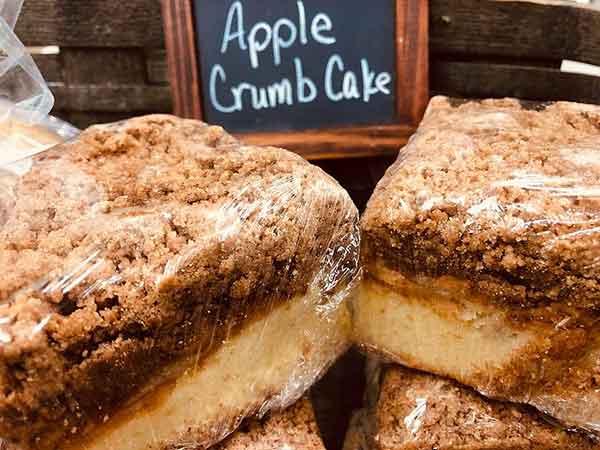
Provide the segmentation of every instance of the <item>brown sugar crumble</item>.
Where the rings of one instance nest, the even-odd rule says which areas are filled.
[[[310,401],[304,398],[283,412],[275,413],[261,420],[253,419],[248,420],[231,436],[221,443],[211,448],[210,450],[325,450],[319,432],[315,416]]]
[[[564,102],[548,104],[535,108],[513,99],[474,101],[455,103],[444,97],[434,97],[418,131],[376,188],[362,220],[362,227],[366,253],[383,256],[389,265],[410,273],[432,276],[451,275],[472,281],[476,289],[500,301],[525,306],[553,303],[567,303],[593,311],[600,307],[600,178],[600,107]]]
[[[382,369],[380,378],[375,380],[379,385],[372,404],[363,414],[360,422],[354,424],[359,426],[370,450],[427,450],[435,448],[439,450],[518,449],[559,450],[590,450],[600,448],[600,444],[586,435],[567,431],[553,424],[530,407],[487,399],[470,389],[450,380],[397,366],[387,366]],[[348,450],[368,450],[364,449],[345,449]]]
[[[357,274],[357,251],[342,251],[358,245],[357,212],[348,196],[331,177],[294,154],[278,148],[245,146],[218,127],[165,115],[151,115],[115,124],[90,127],[78,139],[35,156],[31,170],[20,177],[0,171],[0,266],[4,268],[0,291],[0,435],[27,448],[52,449],[69,433],[77,433],[96,423],[101,423],[112,410],[134,395],[166,365],[194,351],[205,356],[232,334],[273,306],[310,289],[318,289],[325,297],[350,281]]]
[[[598,389],[600,338],[598,331],[600,315],[600,106],[563,102],[537,104],[508,99],[457,102],[444,97],[434,97],[419,129],[376,187],[361,221],[365,280],[382,291],[381,304],[404,315],[401,308],[414,306],[435,316],[430,325],[435,336],[447,334],[455,351],[471,335],[473,345],[513,342],[501,356],[475,353],[469,363],[459,366],[445,357],[445,347],[437,352],[424,345],[393,347],[393,338],[370,345],[377,350],[393,354],[396,362],[455,378],[492,397],[531,404],[568,426],[579,427],[598,434],[600,396]],[[421,326],[420,344],[430,344],[426,328]],[[379,294],[374,288],[371,299]]]

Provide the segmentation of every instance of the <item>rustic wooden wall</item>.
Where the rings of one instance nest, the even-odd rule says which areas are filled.
[[[600,65],[600,11],[553,0],[535,2],[478,0],[430,0],[430,84],[432,92],[467,97],[489,97],[512,96],[536,100],[563,99],[600,103],[600,79],[592,76],[561,73],[559,67],[563,58]],[[56,97],[56,114],[83,128],[91,123],[112,121],[146,112],[170,112],[172,103],[167,77],[160,0],[26,0],[16,31],[28,46],[55,45],[61,47],[58,55],[40,55],[36,58]],[[319,163],[335,175],[349,189],[359,205],[363,206],[377,180],[393,158],[388,155],[367,160]]]
[[[470,97],[515,96],[531,99],[568,99],[600,103],[600,80],[592,76],[560,73],[560,61],[566,58],[600,65],[600,11],[585,7],[514,1],[469,0],[430,0],[431,92]],[[61,54],[36,57],[56,96],[57,114],[80,126],[99,121],[109,121],[140,113],[170,111],[172,102],[167,80],[160,0],[26,0],[16,31],[27,46],[58,45]]]
[[[514,96],[535,100],[564,99],[600,103],[600,79],[592,76],[560,73],[561,60],[570,59],[600,65],[600,11],[584,7],[576,7],[557,0],[531,2],[479,0],[430,0],[430,84],[432,92],[464,97],[491,97]],[[95,122],[105,122],[150,112],[170,112],[172,101],[167,79],[160,0],[26,0],[16,31],[28,46],[57,45],[61,53],[54,55],[37,55],[36,59],[56,97],[56,114],[82,127]],[[339,449],[350,410],[360,403],[362,380],[360,376],[361,357],[355,352],[347,354],[315,389],[317,400],[317,410],[325,439],[331,449]],[[372,158],[319,161],[319,165],[334,176],[348,189],[359,208],[363,208],[375,185],[395,157],[388,155]]]

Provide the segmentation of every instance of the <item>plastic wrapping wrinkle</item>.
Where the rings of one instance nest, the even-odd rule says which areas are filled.
[[[11,119],[22,121],[27,123],[38,122],[47,116],[54,103],[54,99],[42,76],[32,58],[4,18],[0,17],[0,48],[2,52],[0,56],[0,108],[0,120],[4,121]]]
[[[531,407],[492,400],[483,397],[471,389],[450,380],[396,366],[384,366],[379,377],[373,377],[371,381],[375,386],[369,387],[377,393],[363,409],[355,414],[346,438],[344,450],[476,450],[570,450],[599,449],[600,445],[596,440],[580,433],[570,432],[552,423]]]
[[[422,420],[427,411],[427,398],[415,398],[415,406],[413,410],[405,417],[403,421],[406,428],[412,435],[417,435],[419,432],[422,424]]]
[[[0,0],[0,16],[4,19],[11,29],[14,29],[16,22],[22,8],[23,0]]]
[[[0,166],[18,174],[27,171],[29,162],[25,159],[52,146],[76,136],[80,131],[67,123],[48,115],[54,103],[54,99],[45,81],[27,50],[12,30],[17,20],[23,0],[1,0],[0,6]]]
[[[0,436],[24,449],[113,449],[128,441],[128,449],[206,448],[229,434],[246,417],[293,404],[349,344],[350,320],[346,299],[352,295],[360,274],[358,214],[348,195],[334,180],[298,156],[280,149],[245,146],[217,127],[161,114],[88,129],[72,140],[31,157],[28,171],[0,177],[0,265],[7,268],[0,287]]]
[[[441,96],[432,99],[422,125],[377,187],[361,222],[365,278],[355,310],[355,340],[361,345],[387,355],[400,363],[457,379],[490,396],[530,404],[567,424],[600,433],[600,335],[597,331],[600,296],[600,197],[600,107],[563,102],[533,108],[512,99],[465,102],[459,105]]]

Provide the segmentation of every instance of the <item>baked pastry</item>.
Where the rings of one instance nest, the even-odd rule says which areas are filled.
[[[252,419],[245,421],[237,431],[221,443],[215,446],[210,450],[280,450],[284,449],[303,450],[326,450],[321,439],[312,406],[308,399],[304,398],[282,412],[274,414],[262,420]]]
[[[245,146],[217,127],[160,114],[87,129],[76,141],[53,148],[34,157],[31,169],[21,176],[5,172],[0,179],[0,265],[4,270],[0,285],[0,437],[25,449],[98,450],[119,448],[126,441],[128,450],[155,450],[210,446],[227,435],[244,417],[273,408],[283,408],[297,399],[348,346],[350,326],[346,301],[358,272],[358,214],[347,193],[331,178],[296,155],[280,149]]]
[[[223,441],[210,448],[210,450],[279,450],[283,449],[306,450],[325,450],[320,434],[312,406],[308,398],[303,398],[284,411],[270,414],[261,419],[245,419],[239,428]],[[0,442],[0,450],[17,450],[13,447]]]
[[[532,104],[510,99],[460,102],[438,97],[432,99],[421,127],[376,188],[362,220],[365,280],[356,310],[356,340],[363,346],[380,352],[405,365],[456,379],[492,397],[531,404],[565,423],[600,432],[600,260],[600,107],[572,103]]]
[[[447,379],[397,366],[386,366],[373,380],[371,404],[354,416],[343,450],[533,450],[585,450],[600,449],[600,444],[586,435],[566,431],[544,418],[532,407],[486,399],[471,389]]]

